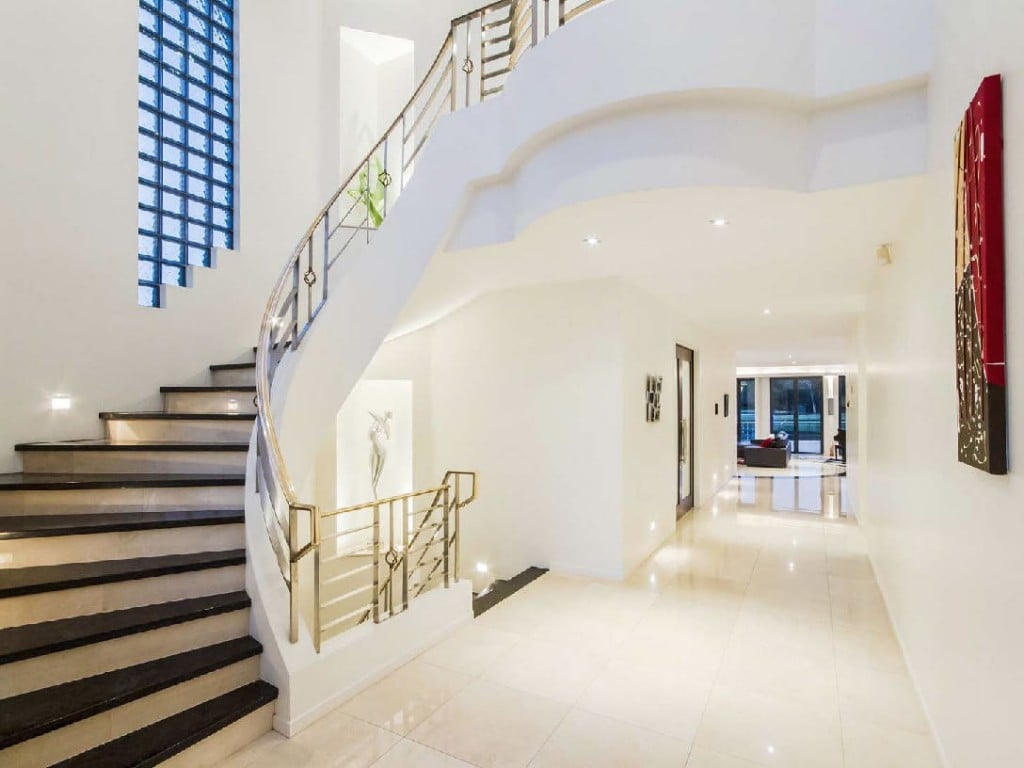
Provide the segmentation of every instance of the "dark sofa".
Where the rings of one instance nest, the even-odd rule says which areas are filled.
[[[782,447],[762,447],[756,444],[742,446],[742,457],[746,466],[751,467],[774,468],[786,468],[789,462],[792,448],[790,443],[786,442]]]

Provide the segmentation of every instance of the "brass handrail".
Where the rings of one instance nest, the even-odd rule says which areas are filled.
[[[275,370],[284,354],[296,351],[328,299],[328,280],[332,265],[364,234],[367,244],[415,170],[415,161],[442,114],[469,107],[503,92],[506,79],[526,51],[573,18],[607,0],[498,0],[452,20],[447,36],[427,72],[398,116],[316,215],[277,277],[261,319],[256,352],[256,484],[270,540],[290,594],[289,641],[298,641],[300,611],[298,581],[302,561],[313,554],[319,571],[320,515],[317,505],[299,500],[282,450],[271,404],[271,388]],[[354,202],[341,211],[333,210],[346,193]],[[340,232],[348,236],[334,253],[332,238]],[[300,543],[300,523],[308,514],[308,532]],[[350,220],[360,206],[366,210]]]

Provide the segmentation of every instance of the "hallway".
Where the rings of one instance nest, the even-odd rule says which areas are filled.
[[[930,768],[939,764],[853,517],[775,511],[772,478],[734,480],[712,503],[689,514],[657,553],[624,584],[547,574],[289,741],[272,732],[224,764],[229,768],[332,766],[362,767],[523,766],[745,768],[756,765],[819,768]],[[838,495],[845,478],[823,478],[824,494]]]

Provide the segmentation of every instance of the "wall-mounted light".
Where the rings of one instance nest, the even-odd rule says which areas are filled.
[[[709,223],[713,226],[720,228],[726,227],[729,223],[728,219],[721,217],[716,217],[709,220]]]
[[[585,237],[583,241],[587,246],[591,247],[595,247],[600,245],[602,241],[598,236],[592,234]]]
[[[481,562],[477,562],[475,566],[476,572],[481,574],[489,572],[489,567],[487,563]]]
[[[238,411],[239,405],[237,399],[230,399],[227,404],[228,410],[233,412]]]
[[[771,310],[769,307],[765,307],[767,308],[764,308],[763,313],[766,317],[771,315]]]
[[[656,523],[652,520],[649,525],[649,530],[653,533],[656,529]]]
[[[71,409],[71,396],[64,394],[59,394],[51,396],[51,404],[50,406],[52,411],[66,411]]]

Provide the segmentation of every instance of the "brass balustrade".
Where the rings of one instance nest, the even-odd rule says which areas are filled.
[[[333,266],[350,249],[369,243],[415,172],[415,162],[441,116],[497,96],[524,53],[574,18],[607,0],[499,0],[452,20],[448,34],[428,71],[399,115],[315,217],[292,253],[273,288],[261,320],[256,353],[257,454],[255,472],[266,528],[290,595],[290,642],[298,641],[300,616],[299,575],[301,564],[310,556],[319,561],[321,514],[316,505],[299,500],[283,455],[271,406],[271,389],[275,370],[283,355],[297,350],[328,299],[329,277]],[[316,626],[315,643],[320,645],[320,628]],[[319,622],[319,601],[314,612]]]
[[[324,640],[369,620],[379,623],[406,611],[411,600],[440,583],[446,588],[459,579],[459,538],[461,526],[461,510],[476,498],[476,473],[463,471],[449,471],[440,486],[320,513],[317,544],[314,550],[315,585],[313,627],[314,644],[318,652]],[[472,489],[468,497],[463,495],[463,478],[470,480]],[[420,509],[416,505],[428,497],[430,502]]]

